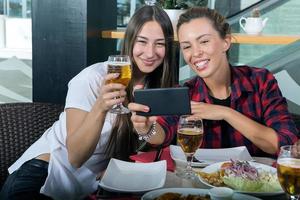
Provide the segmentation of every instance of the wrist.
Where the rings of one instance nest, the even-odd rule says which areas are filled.
[[[103,114],[106,114],[109,110],[111,108],[106,107],[104,102],[97,100],[94,105],[92,109],[93,110],[95,110],[95,112]]]
[[[145,133],[142,133],[138,131],[136,131],[138,135],[139,140],[143,140],[148,141],[152,136],[156,135],[157,131],[156,133],[156,122],[153,122],[151,126],[150,125],[150,129]]]
[[[91,110],[90,113],[90,114],[94,116],[94,119],[98,120],[101,119],[107,115],[108,110],[104,109],[103,108],[103,107],[96,105],[94,105]]]
[[[222,112],[223,117],[222,115],[223,120],[228,121],[230,118],[230,114],[231,116],[232,109],[228,107],[225,107],[225,108]]]

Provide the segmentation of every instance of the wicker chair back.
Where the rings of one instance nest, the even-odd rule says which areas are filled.
[[[64,107],[60,105],[48,103],[10,103],[0,104],[0,188],[1,188],[8,174],[7,169],[11,164],[17,160],[27,148],[43,134],[45,130],[49,128],[58,118],[60,113],[63,111]]]

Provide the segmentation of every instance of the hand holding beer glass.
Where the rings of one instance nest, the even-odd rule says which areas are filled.
[[[181,147],[187,159],[187,164],[186,169],[181,173],[176,174],[182,178],[188,179],[192,179],[196,178],[195,174],[192,169],[191,163],[195,152],[200,146],[202,142],[203,134],[203,124],[201,119],[188,115],[182,115],[179,120],[177,132],[177,142]]]
[[[300,199],[300,149],[296,148],[292,145],[281,146],[279,155],[277,161],[277,171],[278,179],[282,188],[287,194],[290,197],[288,198],[293,200]]]
[[[108,59],[108,68],[107,73],[117,73],[120,75],[117,78],[109,80],[107,83],[118,83],[122,84],[127,87],[131,79],[131,75],[132,73],[131,68],[131,64],[129,56],[125,55],[110,55]],[[112,109],[110,111],[111,113],[120,114],[126,114],[130,112],[130,110],[128,108],[124,107],[122,103],[116,105],[114,105]]]

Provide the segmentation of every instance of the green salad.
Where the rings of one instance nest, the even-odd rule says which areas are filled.
[[[278,181],[276,173],[269,172],[261,169],[258,169],[252,166],[246,161],[235,161],[231,160],[231,165],[228,165],[224,170],[223,182],[228,186],[236,190],[248,192],[278,192],[282,190],[279,181]]]

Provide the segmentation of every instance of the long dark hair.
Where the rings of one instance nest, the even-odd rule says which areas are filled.
[[[172,57],[173,40],[174,36],[172,25],[168,15],[160,8],[156,6],[144,6],[137,11],[131,18],[128,24],[125,34],[123,46],[121,54],[129,55],[132,62],[132,79],[127,88],[127,102],[133,102],[133,85],[139,77],[137,78],[139,70],[133,58],[133,48],[138,34],[145,23],[151,21],[155,21],[160,24],[166,41],[165,48],[166,53],[162,64],[152,72],[146,75],[145,82],[147,88],[172,87],[174,84],[174,78],[175,68]],[[135,152],[139,143],[137,135],[130,120],[131,114],[124,115],[117,115],[111,133],[106,149],[106,156],[113,157],[124,160],[129,160],[129,155]]]

